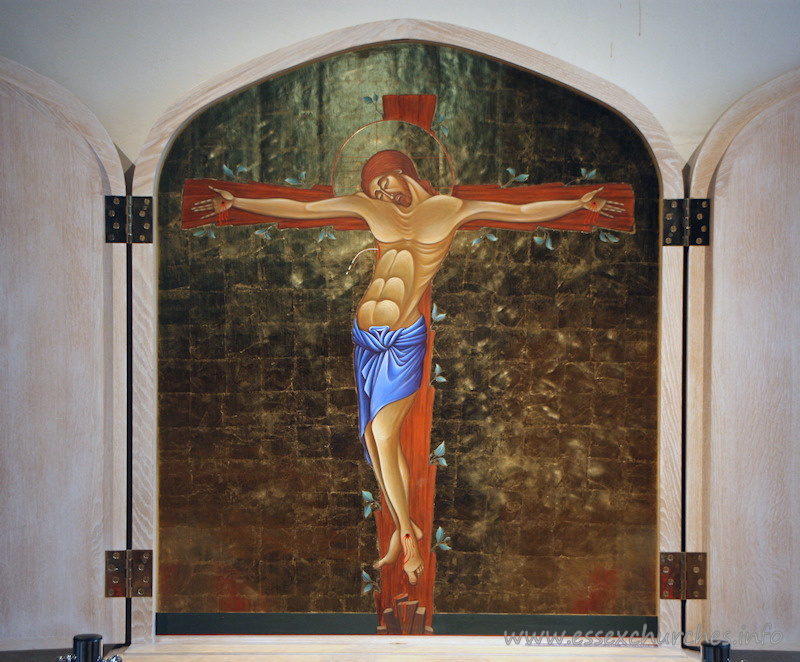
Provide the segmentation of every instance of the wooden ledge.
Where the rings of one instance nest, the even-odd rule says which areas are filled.
[[[699,654],[670,647],[645,646],[636,641],[604,646],[585,645],[531,646],[520,644],[506,644],[503,637],[476,636],[472,637],[438,636],[429,637],[365,636],[333,636],[193,637],[158,637],[155,643],[132,645],[122,656],[125,662],[175,662],[181,658],[195,662],[223,662],[264,656],[291,657],[291,662],[334,660],[345,660],[352,662],[407,659],[449,661],[532,659],[541,662],[564,662],[568,660],[606,660],[640,662],[665,662],[681,660],[699,660]]]

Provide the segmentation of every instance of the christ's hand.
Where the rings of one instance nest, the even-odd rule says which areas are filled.
[[[624,205],[605,199],[595,197],[602,189],[602,187],[594,191],[588,193],[581,197],[581,201],[583,208],[589,211],[597,213],[602,216],[612,218],[614,214],[618,214],[624,212]]]
[[[197,202],[191,207],[192,212],[201,214],[208,212],[200,218],[204,220],[216,216],[221,212],[231,208],[235,197],[229,192],[221,189],[217,189],[209,186],[209,189],[218,194],[218,197],[209,198]]]

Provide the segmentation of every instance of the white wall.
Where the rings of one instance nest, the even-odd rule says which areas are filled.
[[[630,92],[652,111],[670,135],[678,152],[687,159],[720,114],[748,90],[800,65],[800,0],[349,0],[0,0],[0,53],[51,78],[77,95],[93,110],[125,156],[135,161],[151,125],[167,106],[197,84],[257,56],[325,32],[362,23],[395,18],[418,18],[452,23],[492,33],[555,56],[601,76]]]

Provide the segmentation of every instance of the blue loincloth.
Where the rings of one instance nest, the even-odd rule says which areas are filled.
[[[355,346],[354,359],[356,384],[359,406],[360,436],[368,464],[372,465],[364,435],[367,425],[383,407],[415,393],[421,386],[424,359],[427,347],[427,327],[424,317],[420,318],[409,327],[390,331],[388,326],[373,326],[367,331],[361,330],[354,321],[352,337]]]

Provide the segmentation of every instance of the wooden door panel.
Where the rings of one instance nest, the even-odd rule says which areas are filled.
[[[121,262],[104,240],[104,195],[122,187],[120,164],[109,172],[93,144],[69,118],[82,107],[60,109],[53,100],[53,84],[9,61],[0,62],[0,221],[0,446],[0,521],[4,525],[0,540],[0,649],[52,648],[69,646],[73,635],[81,631],[98,631],[109,641],[124,641],[124,601],[104,600],[103,552],[125,544],[124,337],[113,333],[120,312],[113,309],[114,296],[121,294],[124,312],[124,281],[119,281]],[[114,372],[114,360],[124,361]]]
[[[691,413],[687,477],[689,481],[688,548],[709,553],[709,600],[689,605],[687,628],[730,633],[735,648],[796,647],[800,642],[797,607],[800,597],[800,583],[797,573],[800,532],[798,500],[800,455],[797,438],[800,361],[796,343],[800,332],[800,247],[793,237],[800,197],[796,183],[800,172],[800,76],[794,71],[779,84],[768,84],[759,108],[757,91],[732,108],[719,124],[728,127],[728,139],[712,132],[696,165],[697,173],[715,171],[708,192],[714,201],[711,247],[693,256],[690,289],[694,291],[690,335],[690,402],[697,402]],[[703,197],[701,175],[694,178],[693,196]],[[709,163],[716,141],[718,164],[714,170]]]

